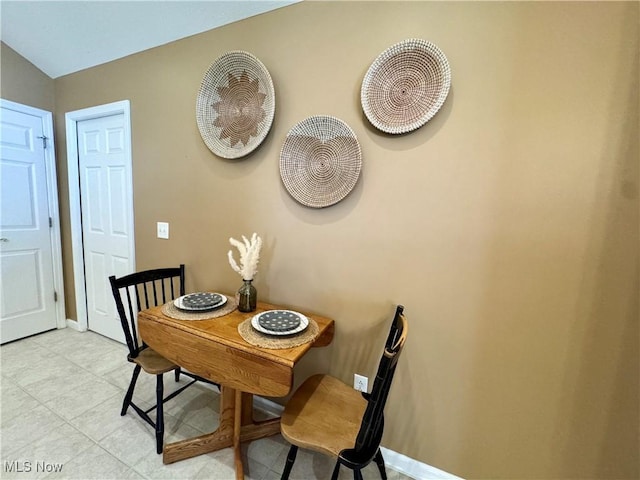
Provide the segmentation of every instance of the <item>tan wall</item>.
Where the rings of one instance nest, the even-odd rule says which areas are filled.
[[[28,61],[4,43],[0,41],[0,98],[11,101],[53,112],[55,108],[54,94],[55,90],[54,80],[49,77]]]
[[[59,160],[64,161],[63,112],[125,99],[131,100],[137,267],[141,269],[186,262],[188,289],[236,290],[241,280],[227,264],[228,237],[258,232],[266,242],[256,286],[260,297],[336,318],[337,330],[333,346],[313,352],[297,370],[298,382],[314,371],[327,371],[350,383],[355,371],[371,377],[395,303],[404,303],[411,331],[389,402],[384,446],[466,478],[638,478],[638,3],[457,2],[305,2],[56,80]],[[249,50],[264,62],[274,79],[277,103],[274,125],[264,144],[250,157],[232,162],[215,157],[202,142],[195,121],[195,98],[203,73],[220,54],[235,49]],[[423,128],[404,136],[391,137],[372,129],[361,112],[359,90],[364,73],[378,54],[392,44],[409,37],[425,38],[442,47],[452,65],[453,87],[441,112]],[[316,113],[334,115],[350,124],[362,145],[364,167],[358,186],[343,202],[324,210],[308,209],[296,203],[282,187],[278,169],[279,151],[290,127]],[[155,222],[169,221],[171,240],[155,239]],[[69,223],[66,218],[64,249],[70,259]],[[67,296],[72,295],[71,272],[67,267]],[[61,185],[64,208],[67,187]]]

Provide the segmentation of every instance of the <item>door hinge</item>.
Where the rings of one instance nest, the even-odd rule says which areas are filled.
[[[48,137],[44,136],[39,136],[36,138],[42,139],[43,144],[43,148],[46,149],[47,147],[47,143]]]
[[[52,228],[53,226],[53,222],[52,217],[49,217],[49,227]]]
[[[54,291],[54,302],[57,302],[58,300],[58,296],[56,291]]]

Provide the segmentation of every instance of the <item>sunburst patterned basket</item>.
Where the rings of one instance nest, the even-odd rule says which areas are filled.
[[[287,135],[280,156],[280,174],[285,187],[291,196],[301,204],[315,208],[323,208],[334,204],[345,198],[355,186],[359,177],[362,165],[361,149],[353,130],[343,121],[334,117],[321,115],[309,117],[295,125]]]
[[[380,54],[371,65],[364,77],[361,89],[361,101],[364,112],[371,123],[380,130],[392,134],[399,134],[409,132],[419,128],[431,119],[442,106],[448,94],[451,83],[451,73],[448,61],[443,52],[434,44],[420,39],[408,39],[392,46]]]
[[[247,155],[259,146],[270,130],[275,112],[275,94],[272,80],[268,71],[261,61],[251,54],[243,51],[232,51],[224,54],[213,62],[204,76],[197,96],[196,109],[196,120],[201,135],[208,148],[218,156],[229,159],[234,159]]]

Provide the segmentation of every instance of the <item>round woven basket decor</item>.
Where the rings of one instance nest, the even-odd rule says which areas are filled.
[[[280,156],[280,174],[285,187],[291,196],[301,204],[315,208],[323,208],[339,202],[349,194],[356,184],[360,174],[362,163],[361,149],[353,130],[343,121],[331,116],[312,116],[295,125],[287,134]]]
[[[210,66],[203,79],[197,96],[196,109],[196,120],[201,135],[208,148],[218,156],[229,159],[234,159],[247,155],[259,146],[270,130],[275,112],[275,94],[271,77],[267,69],[255,56],[243,51],[231,51],[221,56]]]
[[[451,81],[451,72],[447,58],[437,46],[427,41],[419,39],[408,39],[392,46],[379,55],[369,68],[363,80],[361,91],[361,101],[364,112],[371,123],[380,130],[392,134],[402,134],[419,128],[431,119],[442,106],[449,92]]]

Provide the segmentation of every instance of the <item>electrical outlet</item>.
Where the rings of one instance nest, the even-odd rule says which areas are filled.
[[[355,389],[362,392],[367,392],[368,380],[368,378],[364,376],[358,374],[354,374],[354,389]]]
[[[166,222],[157,222],[157,238],[165,239],[169,239],[169,224]]]

